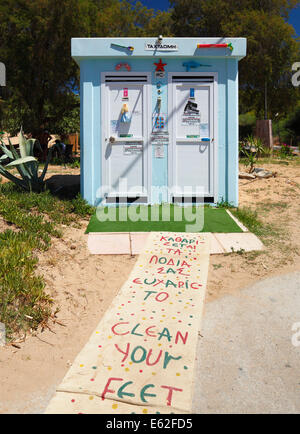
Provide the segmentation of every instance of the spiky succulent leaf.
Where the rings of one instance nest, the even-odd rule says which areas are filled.
[[[18,178],[13,175],[8,171],[0,164],[0,174],[2,175],[19,186],[26,190],[29,190],[25,181]]]
[[[38,140],[36,139],[27,139],[26,142],[26,146],[27,154],[31,156],[34,156],[34,149],[37,148],[38,148],[39,151],[42,152],[42,149],[40,144]],[[38,178],[38,163],[34,162],[30,162],[32,163],[28,163],[26,167],[27,167],[33,178],[39,179]]]
[[[26,139],[24,135],[22,127],[21,127],[20,131],[18,135],[19,139],[19,146],[21,157],[24,158],[30,154],[27,154]]]
[[[7,148],[5,144],[2,141],[2,144],[0,146],[1,150],[5,153],[8,158],[13,159],[13,155],[11,151]]]
[[[16,167],[20,175],[25,179],[29,179],[31,175],[30,174],[27,168],[22,164],[18,165]],[[16,160],[20,159],[20,157],[18,153],[12,144],[9,138],[8,138],[10,149],[13,155],[13,158]]]
[[[37,161],[35,157],[30,156],[26,156],[26,157],[15,160],[6,165],[6,167],[11,167],[16,166],[35,161],[35,162]]]

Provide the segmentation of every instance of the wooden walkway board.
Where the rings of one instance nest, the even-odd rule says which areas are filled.
[[[155,232],[149,234],[146,244],[137,261],[128,279],[69,370],[46,409],[46,413],[97,413],[110,414],[149,413],[191,413],[196,349],[204,301],[210,252],[209,234],[174,233],[170,232]]]

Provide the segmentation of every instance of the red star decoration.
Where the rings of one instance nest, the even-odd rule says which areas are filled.
[[[162,63],[162,60],[160,59],[159,63],[154,63],[156,66],[156,71],[164,71],[164,66],[168,65],[166,63]]]

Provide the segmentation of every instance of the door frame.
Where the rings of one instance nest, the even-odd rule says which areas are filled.
[[[151,128],[151,108],[152,104],[151,93],[151,72],[107,71],[105,72],[101,72],[100,99],[101,111],[100,115],[101,127],[101,133],[100,137],[101,143],[101,180],[102,186],[108,185],[108,172],[105,159],[106,137],[107,133],[105,128],[109,128],[108,122],[109,120],[108,99],[104,100],[108,95],[108,83],[105,82],[106,76],[112,76],[116,77],[121,76],[128,76],[132,77],[137,76],[146,76],[148,81],[142,83],[145,88],[145,100],[143,118],[143,124],[144,126],[143,137],[144,135],[143,146],[144,170],[147,172],[144,174],[145,188],[147,192],[147,202],[143,202],[143,204],[147,204],[151,203],[151,187],[152,171],[151,148],[149,140]],[[127,142],[138,141],[131,138],[122,138],[121,142]],[[124,88],[126,84],[130,85],[130,81],[124,83]]]
[[[206,77],[213,77],[213,83],[206,82],[202,82],[203,85],[210,84],[213,92],[212,98],[213,104],[213,144],[211,143],[212,148],[213,164],[212,163],[213,171],[213,190],[212,194],[214,198],[214,203],[216,203],[218,199],[218,125],[218,72],[168,72],[168,120],[170,139],[168,151],[168,177],[169,197],[169,201],[172,202],[172,193],[169,188],[174,186],[175,170],[175,157],[176,135],[176,128],[173,113],[173,102],[174,98],[173,89],[173,84],[175,85],[180,82],[173,82],[173,76],[184,76],[188,78],[189,76]]]

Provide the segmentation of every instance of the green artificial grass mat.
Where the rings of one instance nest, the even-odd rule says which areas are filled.
[[[115,221],[108,220],[104,221],[100,221],[97,217],[97,212],[92,216],[85,233],[94,232],[144,232],[159,231],[182,232],[187,232],[186,225],[192,225],[195,221],[190,222],[184,219],[184,213],[181,221],[174,221],[174,211],[183,213],[186,208],[170,205],[170,219],[167,221],[162,221],[162,205],[141,205],[135,207],[135,212],[138,213],[142,211],[148,217],[148,221],[133,221],[129,218],[125,221],[120,221],[119,214],[121,209],[121,215],[128,215],[128,209],[133,207],[109,207],[102,208],[103,212],[108,212],[115,216]],[[242,230],[229,215],[224,208],[216,208],[204,206],[204,225],[202,231],[195,227],[189,229],[189,232],[201,232],[224,233],[239,233],[243,232]],[[151,214],[155,211],[159,217],[159,221],[151,221]],[[189,210],[195,212],[196,208],[191,206]]]

